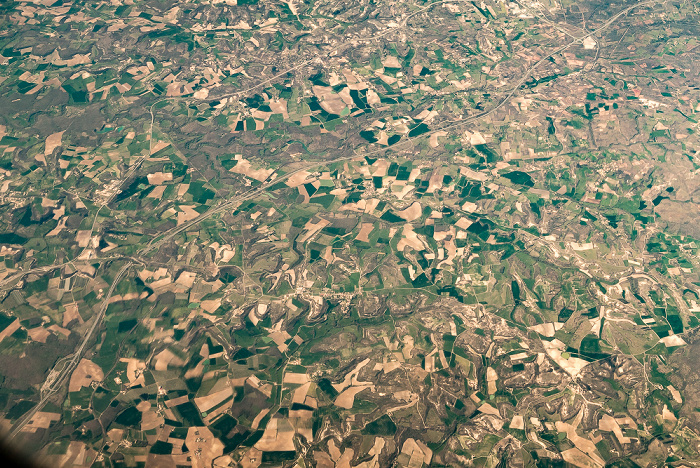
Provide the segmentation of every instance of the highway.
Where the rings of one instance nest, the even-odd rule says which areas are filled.
[[[41,398],[38,404],[16,422],[8,437],[10,440],[15,437],[34,416],[39,411],[43,408],[53,394],[60,390],[63,384],[68,380],[80,361],[85,350],[89,342],[101,325],[109,305],[109,300],[119,282],[134,263],[128,262],[119,270],[102,302],[99,310],[93,320],[93,323],[85,334],[81,343],[73,354],[60,359],[49,374],[49,376],[42,386],[41,394]]]

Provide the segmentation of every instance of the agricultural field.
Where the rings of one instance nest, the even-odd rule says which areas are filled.
[[[700,6],[695,2],[570,0],[534,2],[437,0],[379,1],[278,0],[146,1],[19,0],[0,3],[0,441],[3,453],[39,467],[532,467],[700,467],[700,203],[700,55]]]

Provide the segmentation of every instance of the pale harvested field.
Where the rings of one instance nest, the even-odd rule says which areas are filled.
[[[72,375],[69,384],[69,392],[75,392],[80,390],[81,388],[89,386],[94,381],[102,381],[104,378],[103,370],[95,363],[87,359],[83,358],[78,365]]]
[[[477,172],[472,170],[465,167],[460,167],[460,173],[465,176],[469,178],[483,182],[487,180],[487,175],[481,172]]]
[[[413,225],[408,224],[403,227],[403,238],[399,241],[397,245],[397,250],[402,253],[406,247],[410,247],[417,251],[426,250],[424,245],[418,236],[413,230]]]
[[[288,119],[289,117],[287,109],[287,101],[284,99],[272,99],[269,104],[271,111],[276,114],[282,114],[285,119]]]
[[[307,222],[304,229],[308,232],[298,240],[299,243],[303,243],[305,242],[322,229],[331,223],[325,219],[321,219],[318,223],[314,223],[310,221]]]
[[[437,190],[442,189],[442,183],[443,177],[441,173],[440,169],[435,169],[431,175],[429,182],[429,186],[426,193],[433,193]]]
[[[458,227],[465,230],[473,223],[469,220],[463,217],[462,216],[454,225]]]
[[[314,451],[314,459],[316,463],[316,468],[335,468],[335,464],[329,455],[324,452],[318,451]]]
[[[488,390],[488,394],[490,395],[495,393],[497,388],[496,383],[498,379],[498,375],[492,367],[488,367],[486,377]]]
[[[50,326],[46,329],[56,334],[60,333],[62,335],[66,337],[70,336],[70,330],[66,330],[65,328],[61,327],[60,327],[54,323],[53,325],[48,325]]]
[[[219,298],[218,299],[208,300],[203,301],[200,303],[200,307],[207,312],[211,313],[212,315],[221,305],[222,300],[223,299]]]
[[[574,466],[581,468],[598,468],[604,466],[604,464],[599,464],[597,463],[580,450],[575,447],[561,452],[563,459],[568,463]]]
[[[455,231],[454,227],[450,227],[450,232],[453,234],[450,240],[444,242],[444,246],[447,253],[447,258],[438,264],[438,268],[443,268],[445,264],[449,265],[453,262],[457,255],[457,249],[456,245],[454,241],[455,237]]]
[[[670,335],[658,340],[661,342],[667,347],[669,347],[682,346],[687,344],[680,336],[676,335]]]
[[[667,387],[673,398],[676,403],[681,404],[683,403],[683,400],[679,391],[672,385]]]
[[[306,400],[307,395],[311,385],[311,382],[307,382],[309,383],[304,384],[295,390],[292,399],[292,403],[297,403],[304,404]]]
[[[436,352],[436,348],[433,353],[429,354],[425,359],[425,370],[426,372],[431,373],[435,371],[435,367],[434,352]]]
[[[173,180],[173,174],[171,173],[155,172],[147,175],[147,179],[150,185],[162,185],[164,182]]]
[[[355,203],[349,203],[345,204],[340,207],[340,211],[352,211],[360,213],[366,213],[371,214],[376,208],[380,201],[380,200],[376,198],[370,199],[362,199]],[[336,191],[330,192],[332,193],[337,192],[338,188]]]
[[[20,328],[20,323],[19,319],[17,319],[9,325],[3,330],[0,333],[0,342],[2,342],[6,337],[11,335]]]
[[[412,468],[414,467],[419,468],[424,464],[428,467],[432,458],[432,450],[420,441],[410,438],[408,438],[403,444],[401,452],[409,457],[410,460],[408,466]]]
[[[158,141],[152,148],[151,154],[154,154],[163,149],[171,145],[170,144],[170,143],[162,141]]]
[[[80,324],[85,323],[79,313],[78,306],[76,303],[72,303],[65,305],[65,310],[63,314],[63,319],[62,326],[65,327],[74,320],[78,320]]]
[[[529,329],[533,330],[543,336],[548,337],[553,337],[556,331],[564,325],[560,323],[556,323],[549,322],[540,324],[529,327]]]
[[[363,199],[355,203],[348,203],[344,204],[340,207],[340,211],[352,211],[361,213],[365,212],[366,203],[367,202]]]
[[[346,374],[343,382],[339,384],[332,384],[336,391],[341,392],[346,388],[351,385],[352,385],[353,381],[362,368],[367,365],[371,359],[367,358],[359,363],[357,365],[350,373]]]
[[[275,170],[269,169],[253,169],[249,161],[245,159],[240,158],[235,166],[230,169],[230,172],[238,173],[261,182],[265,181]]]
[[[139,299],[139,298],[143,299],[149,295],[145,290],[141,293],[134,292],[132,293],[127,293],[123,295],[114,295],[109,299],[108,303],[112,304],[113,303],[132,300]]]
[[[68,467],[70,466],[74,467],[85,466],[87,461],[87,453],[88,451],[85,443],[76,441],[71,441],[65,454],[61,458],[60,466]]]
[[[197,274],[196,272],[183,271],[178,277],[175,282],[188,288],[192,288],[194,284]]]
[[[154,368],[158,371],[163,371],[167,370],[168,366],[171,365],[175,367],[181,367],[186,363],[167,348],[158,354],[155,358],[155,363]]]
[[[143,413],[149,410],[152,406],[152,405],[150,401],[146,400],[147,401],[142,401],[136,405],[136,409],[141,412]]]
[[[567,437],[584,456],[578,455],[576,458],[578,463],[593,463],[593,466],[604,466],[605,463],[598,453],[596,448],[592,441],[577,434],[575,429],[572,425],[558,420],[555,424],[558,431],[567,433]],[[592,465],[581,464],[577,466],[590,466]],[[588,461],[584,460],[588,457]],[[572,461],[570,462],[576,464]]]
[[[76,243],[77,241],[79,247],[83,248],[88,247],[92,235],[92,231],[86,230],[81,230],[83,231],[78,231],[76,235]]]
[[[174,407],[187,402],[189,399],[188,395],[184,395],[177,398],[171,399],[166,401],[165,404],[168,408]]]
[[[364,211],[365,213],[370,214],[375,210],[378,205],[379,205],[380,201],[378,198],[370,198],[372,199],[367,199],[365,204]]]
[[[255,375],[250,375],[246,381],[247,384],[259,391],[265,395],[269,398],[271,395],[272,385],[268,383],[263,384]]]
[[[439,146],[439,142],[438,138],[447,136],[449,134],[445,131],[439,131],[431,134],[429,140],[429,144],[431,148],[435,148]]]
[[[485,403],[478,407],[478,411],[479,411],[485,414],[489,414],[498,417],[500,417],[500,413],[498,409],[488,403]]]
[[[319,99],[319,104],[323,109],[332,114],[340,114],[342,110],[346,107],[346,104],[340,96],[334,93],[331,87],[319,86],[315,85],[311,87],[313,92]]]
[[[272,114],[272,112],[260,111],[262,110],[256,109],[252,109],[251,112],[252,117],[256,120],[256,127],[257,125],[257,121],[259,120],[267,122],[269,119]]]
[[[195,398],[194,401],[196,405],[202,413],[210,411],[209,410],[233,395],[233,390],[230,386],[224,389],[206,396]]]
[[[45,343],[47,338],[52,334],[42,326],[26,330],[28,335],[33,341]]]
[[[403,181],[400,181],[400,183],[392,184],[391,189],[393,194],[397,199],[402,200],[411,192],[416,188],[412,184],[407,184]]]
[[[159,185],[154,188],[147,196],[147,198],[151,198],[158,199],[162,198],[163,195],[165,190],[166,190],[167,186],[163,185]]]
[[[165,422],[164,418],[153,411],[149,409],[143,413],[142,417],[141,426],[141,431],[146,431],[157,428]]]
[[[286,341],[292,337],[285,331],[280,331],[276,330],[268,334],[269,338],[273,340],[279,348],[282,353],[284,348],[285,352],[287,348]],[[281,272],[278,273],[281,275]],[[306,374],[301,374],[304,375]]]
[[[199,456],[195,457],[191,457],[192,468],[210,468],[214,459],[223,455],[224,444],[219,439],[215,437],[207,427],[189,427],[185,442],[191,453],[199,452]]]
[[[510,428],[513,429],[523,430],[525,429],[524,420],[522,415],[514,415],[512,419],[510,424]]]
[[[401,368],[402,364],[400,362],[396,361],[389,361],[391,362],[387,362],[382,365],[383,371],[386,375],[387,374],[397,369]]]
[[[378,159],[372,166],[374,169],[373,176],[379,177],[383,177],[387,176],[388,169],[391,163],[388,159]]]
[[[52,422],[61,420],[61,415],[57,413],[43,412],[39,412],[35,413],[31,420],[26,424],[22,430],[24,432],[28,432],[33,433],[40,429],[48,429]]]
[[[397,212],[396,214],[400,217],[404,219],[409,222],[413,221],[421,217],[422,209],[420,203],[416,201],[408,207],[403,210]]]
[[[309,203],[310,199],[310,197],[306,188],[304,185],[300,185],[296,187],[299,193],[299,195],[303,197],[303,201],[300,203],[305,204]]]
[[[342,200],[346,197],[347,193],[347,189],[341,188],[337,188],[330,191],[330,194],[335,196]]]
[[[550,342],[542,339],[542,343],[547,353],[553,361],[554,361],[563,369],[568,373],[573,376],[577,375],[581,370],[588,365],[588,362],[580,358],[570,357],[566,359],[562,357],[563,349],[566,349],[566,345],[557,339]]]
[[[107,432],[107,436],[111,441],[115,443],[119,443],[123,438],[124,434],[124,429],[120,429],[114,428],[112,429],[111,429]]]
[[[165,276],[167,277],[163,278],[157,280],[150,283],[149,282],[149,287],[156,291],[157,292],[160,290],[165,290],[163,291],[170,289],[167,287],[173,283],[171,276]]]
[[[196,207],[193,205],[180,205],[179,207],[182,211],[177,213],[177,224],[178,226],[190,220],[197,218],[199,215],[199,213],[193,209]]]
[[[62,137],[65,131],[60,132],[54,133],[50,135],[46,138],[44,155],[50,155],[53,153],[54,149],[61,145],[62,141]]]
[[[296,451],[293,440],[295,432],[289,421],[278,418],[273,418],[268,423],[260,440],[255,444],[255,448],[262,451]]]
[[[306,179],[312,174],[305,170],[294,174],[288,178],[285,182],[286,185],[290,187],[297,187],[308,181]]]
[[[610,415],[604,414],[599,423],[599,429],[602,431],[613,432],[618,440],[622,444],[626,444],[631,442],[630,438],[624,436],[620,427],[617,421],[612,417]]]
[[[240,462],[241,468],[256,468],[261,465],[262,452],[254,447],[245,453]]]
[[[307,374],[299,373],[285,373],[284,378],[284,383],[291,384],[305,384],[311,380]]]
[[[346,409],[350,409],[353,407],[355,396],[361,392],[372,387],[368,385],[364,386],[351,387],[346,389],[336,398],[335,403],[336,406]]]
[[[406,360],[411,359],[413,350],[414,349],[415,341],[413,337],[409,335],[405,335],[402,339],[403,346],[402,351],[402,355]],[[443,353],[440,353],[441,359],[445,359]],[[448,367],[445,360],[445,368]]]
[[[669,410],[666,404],[664,404],[664,406],[662,410],[662,418],[667,421],[675,422],[678,420],[677,419],[673,412]]]
[[[126,372],[130,387],[140,384],[145,386],[145,379],[142,372],[147,368],[144,362],[134,358],[121,358],[120,361],[127,363],[127,370]]]
[[[262,419],[269,413],[270,409],[269,408],[265,408],[260,411],[260,412],[254,419],[251,425],[252,430],[257,430]]]

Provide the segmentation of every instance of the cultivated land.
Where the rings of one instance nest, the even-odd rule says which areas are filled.
[[[4,442],[41,466],[345,467],[426,466],[696,466],[700,465],[700,340],[700,160],[699,8],[696,2],[564,0],[558,2],[446,1],[323,1],[99,2],[25,0],[0,4],[0,330],[0,432]]]

